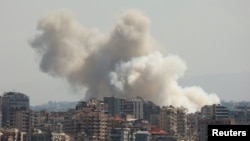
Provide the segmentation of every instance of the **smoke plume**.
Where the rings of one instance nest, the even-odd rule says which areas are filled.
[[[151,36],[149,31],[150,21],[144,14],[136,10],[129,10],[122,13],[117,17],[113,28],[107,33],[102,33],[96,29],[89,29],[85,28],[76,21],[70,12],[66,10],[59,10],[61,11],[49,14],[38,21],[37,28],[39,32],[32,40],[30,44],[41,57],[40,68],[43,72],[55,77],[65,78],[73,88],[83,88],[86,90],[84,96],[86,100],[93,97],[100,98],[107,96],[115,95],[123,97],[131,97],[140,96],[147,100],[150,100],[160,105],[164,105],[183,106],[188,108],[192,112],[198,110],[205,104],[210,104],[219,103],[220,101],[216,94],[208,94],[199,87],[189,87],[183,88],[178,85],[177,81],[184,73],[187,68],[183,60],[179,56],[163,53],[162,49]]]

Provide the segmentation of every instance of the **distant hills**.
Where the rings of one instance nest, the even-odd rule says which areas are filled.
[[[59,102],[55,101],[56,102],[48,101],[50,102],[41,105],[31,106],[31,109],[35,111],[40,111],[45,110],[50,112],[55,111],[67,111],[69,109],[75,108],[76,105],[78,101],[70,101],[72,102],[66,101]]]

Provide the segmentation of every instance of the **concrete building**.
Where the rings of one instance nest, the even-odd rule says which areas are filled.
[[[125,100],[124,102],[123,109],[123,113],[128,117],[135,119],[134,114],[134,105],[133,101],[129,100]]]
[[[51,141],[70,141],[70,138],[67,134],[63,133],[58,133],[52,132],[51,135]]]
[[[187,119],[186,112],[187,114],[187,109],[183,107],[179,107],[181,108],[177,108],[177,125],[176,123],[177,127],[177,135],[181,136],[185,136],[186,135],[187,127]]]
[[[31,113],[31,127],[32,129],[36,128],[40,128],[38,127],[43,124],[42,114],[40,112],[36,111],[31,111],[30,115]]]
[[[123,112],[123,105],[124,99],[114,97],[114,96],[110,97],[104,97],[104,104],[105,102],[108,106],[108,113],[113,116],[117,115],[121,115]]]
[[[166,131],[167,135],[172,136],[176,135],[177,131],[177,109],[175,107],[171,106],[163,106],[160,111],[160,129],[162,129]]]
[[[64,132],[73,136],[76,136],[77,134],[77,130],[79,130],[81,132],[81,124],[78,122],[81,122],[77,120],[80,119],[75,117],[76,112],[75,114],[76,111],[72,110],[70,110],[66,112],[64,116],[63,129]],[[78,129],[79,127],[80,129]]]
[[[148,131],[138,131],[136,132],[135,133],[135,141],[151,141],[152,140],[151,135]]]
[[[69,141],[71,140],[69,135],[68,135],[64,133],[50,132],[46,132],[38,131],[36,132],[31,136],[31,140],[34,141]]]
[[[206,105],[201,108],[201,112],[199,118],[198,117],[197,134],[197,139],[201,141],[203,141],[207,140],[207,126],[210,125],[228,125],[232,124],[232,120],[229,119],[229,111],[226,107],[219,104],[215,104],[211,105]]]
[[[141,97],[135,97],[137,98],[128,99],[124,101],[123,112],[123,113],[127,115],[131,115],[136,119],[144,119],[144,107],[143,107],[145,102],[144,101]]]
[[[187,116],[187,125],[186,136],[194,138],[197,138],[199,127],[199,121],[201,118],[201,114],[200,112],[197,112],[193,113],[188,113]]]
[[[151,126],[153,127],[150,127],[149,132],[151,133],[152,137],[152,141],[167,141],[167,139],[166,132],[163,130],[162,130],[159,128],[155,126]]]
[[[33,141],[50,141],[52,136],[51,137],[51,133],[49,132],[42,132],[41,130],[38,129],[34,130],[34,131],[31,137],[31,139]]]
[[[239,107],[229,112],[229,115],[230,119],[234,120],[235,124],[240,125],[250,125],[250,108],[248,107]]]
[[[208,133],[207,135],[208,128],[207,130],[208,125],[229,125],[233,122],[231,120],[227,119],[208,119],[204,118],[199,120],[198,133],[198,140],[201,141],[207,141]]]
[[[107,121],[108,119],[106,114],[102,112],[90,112],[92,113],[87,113],[88,122],[86,123],[87,127],[87,133],[89,136],[96,137],[98,141],[102,141],[106,140],[108,135],[107,134]]]
[[[81,111],[85,110],[88,106],[88,103],[85,101],[78,101],[78,102],[75,107],[76,112],[77,111]]]
[[[113,129],[112,130],[110,136],[110,141],[131,141],[129,140],[130,138],[130,129],[128,128],[115,128]]]
[[[149,122],[151,126],[155,126],[159,127],[160,123],[160,119],[158,118],[160,118],[159,114],[152,114],[151,113]]]
[[[134,104],[134,117],[137,119],[144,119],[144,110],[143,109],[144,101],[141,97],[137,97],[133,99],[132,100]]]
[[[64,130],[65,132],[70,134],[72,136],[77,137],[78,135],[85,134],[88,136],[88,140],[91,141],[103,141],[107,140],[108,136],[107,124],[108,120],[108,116],[106,112],[96,110],[95,104],[88,104],[84,102],[81,102],[77,104],[75,113],[69,114],[65,114],[65,121],[64,126],[65,124]]]
[[[90,99],[88,102],[88,106],[93,107],[94,110],[103,112],[107,113],[108,111],[108,104],[103,102],[103,101],[98,100],[94,98]]]
[[[201,114],[202,118],[215,119],[228,119],[229,117],[229,110],[227,109],[228,108],[219,104],[214,104],[212,105],[206,105],[201,108]]]
[[[12,116],[13,118],[11,120],[13,127],[17,128],[20,132],[23,132],[30,133],[31,129],[31,111],[29,110],[24,110],[22,111],[17,111],[13,112],[13,116]]]
[[[150,101],[146,101],[143,106],[144,119],[148,120],[149,121],[150,121],[151,115],[159,115],[160,111],[160,107],[157,105]]]
[[[13,119],[13,115],[17,115],[13,113],[17,111],[25,111],[29,110],[29,97],[24,94],[17,92],[6,92],[8,93],[3,93],[5,94],[1,97],[2,113],[2,127],[5,128],[15,128],[14,126]]]
[[[17,129],[16,128],[12,128],[10,129],[1,129],[0,134],[0,141],[25,141],[29,140],[29,139],[26,132],[21,132]]]

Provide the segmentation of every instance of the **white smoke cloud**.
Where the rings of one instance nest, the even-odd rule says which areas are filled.
[[[82,26],[76,21],[71,13],[66,10],[62,10],[57,12],[49,14],[39,20],[36,28],[41,32],[31,41],[31,45],[41,57],[40,68],[43,72],[47,73],[52,76],[66,78],[72,87],[79,87],[86,88],[85,98],[87,99],[92,97],[101,98],[105,96],[116,95],[126,97],[131,97],[140,96],[147,100],[151,100],[160,105],[166,105],[183,106],[188,108],[192,112],[200,109],[203,105],[208,104],[219,103],[220,101],[217,95],[213,94],[208,94],[199,87],[191,87],[183,88],[177,84],[178,78],[182,76],[186,70],[186,66],[183,60],[177,56],[163,53],[162,49],[150,35],[149,29],[150,21],[144,14],[137,10],[129,10],[122,13],[117,18],[113,29],[108,33],[102,33],[95,29],[87,29]]]

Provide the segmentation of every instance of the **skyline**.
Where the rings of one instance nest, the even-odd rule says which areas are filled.
[[[153,7],[151,2],[146,2],[142,5],[138,2],[129,3],[125,2],[112,2],[112,4],[96,1],[90,2],[84,1],[80,3],[75,3],[63,1],[59,6],[57,2],[44,1],[46,3],[27,1],[22,2],[2,2],[0,16],[3,22],[0,23],[1,34],[0,45],[0,56],[1,72],[0,93],[14,90],[28,95],[33,105],[44,103],[49,100],[63,101],[63,99],[72,100],[80,99],[84,96],[78,93],[74,94],[67,83],[63,78],[55,78],[48,76],[39,70],[39,60],[34,51],[27,42],[37,33],[36,28],[38,20],[49,12],[65,8],[72,12],[79,23],[88,28],[97,28],[105,33],[112,27],[114,19],[121,11],[133,8],[138,9],[145,13],[150,20],[150,31],[153,37],[168,53],[176,55],[183,59],[187,65],[187,70],[179,81],[181,86],[200,86],[206,91],[210,93],[216,93],[221,99],[230,100],[250,100],[248,95],[250,90],[248,86],[250,80],[249,51],[250,40],[249,42],[250,33],[249,2],[219,1],[201,2],[193,1],[185,2],[183,1],[181,6],[178,2],[162,2],[157,3],[159,7]]]

